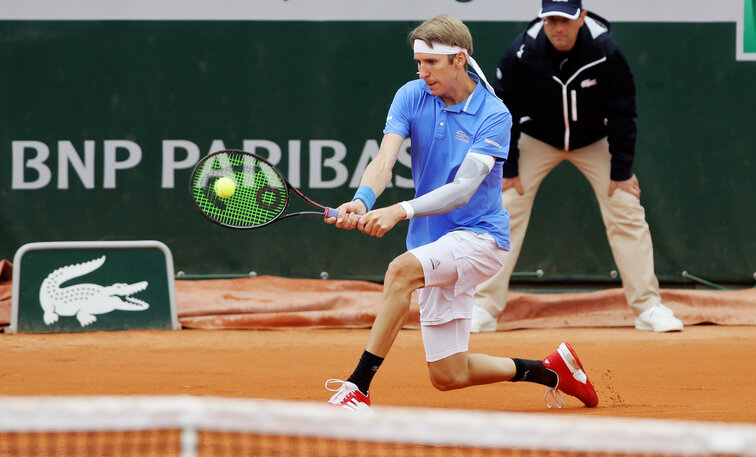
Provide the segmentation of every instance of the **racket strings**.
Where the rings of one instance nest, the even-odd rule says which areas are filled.
[[[249,228],[264,225],[276,219],[285,209],[288,199],[287,186],[276,170],[266,163],[258,161],[246,154],[231,152],[226,152],[209,157],[200,167],[194,178],[193,187],[193,196],[198,208],[207,216],[224,225],[241,228]],[[215,182],[223,176],[232,178],[236,184],[235,192],[228,198],[221,198],[214,191]]]

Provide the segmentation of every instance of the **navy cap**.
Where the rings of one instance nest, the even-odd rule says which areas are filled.
[[[577,19],[582,9],[582,0],[542,0],[542,7],[539,13],[538,17],[541,18],[549,16],[561,16],[570,19]]]

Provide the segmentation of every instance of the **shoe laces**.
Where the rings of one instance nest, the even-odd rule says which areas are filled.
[[[565,405],[565,403],[558,388],[559,384],[559,375],[553,370],[549,370],[554,372],[557,377],[557,384],[553,387],[548,387],[544,395],[544,400],[548,408],[551,409],[555,406],[558,408],[563,408]]]
[[[544,399],[546,406],[550,409],[555,406],[558,408],[563,408],[565,404],[560,392],[556,387],[548,387],[544,395]]]
[[[325,388],[329,391],[336,392],[329,401],[329,403],[336,404],[341,404],[345,398],[355,390],[355,389],[350,386],[348,382],[338,379],[328,379],[325,383]],[[338,383],[341,385],[337,388],[332,388],[328,385],[332,383]]]

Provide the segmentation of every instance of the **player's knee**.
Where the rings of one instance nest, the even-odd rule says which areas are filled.
[[[429,375],[432,386],[440,391],[448,391],[458,389],[466,386],[466,384],[462,378],[461,373],[455,373],[448,370],[440,370],[431,368],[429,370]]]
[[[410,259],[405,256],[399,256],[390,263],[384,278],[384,287],[401,289],[408,288],[416,288],[423,285],[417,286],[418,281],[422,281],[424,277],[421,266],[419,269],[419,262],[411,262],[415,258]]]

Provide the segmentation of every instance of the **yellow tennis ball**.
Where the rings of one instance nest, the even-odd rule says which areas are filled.
[[[217,196],[224,199],[230,197],[234,194],[236,186],[234,180],[228,177],[222,177],[217,179],[214,185],[214,189]]]

